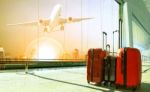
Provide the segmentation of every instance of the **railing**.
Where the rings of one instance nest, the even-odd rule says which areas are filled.
[[[141,58],[142,58],[142,62],[145,63],[150,63],[150,56],[148,56],[142,55]]]
[[[25,71],[27,74],[29,66],[34,65],[37,67],[41,66],[40,67],[43,65],[43,66],[52,67],[57,67],[61,66],[59,67],[68,66],[74,66],[81,65],[85,65],[86,60],[82,59],[22,59],[10,58],[12,59],[8,58],[10,59],[6,58],[0,58],[0,68],[3,69],[1,68],[5,69],[5,66],[8,65],[21,65],[19,64],[24,65]],[[15,66],[14,67],[15,69]]]
[[[66,64],[71,66],[71,63],[73,66],[73,64],[77,65],[74,63],[78,63],[79,65],[84,63],[85,66],[85,62],[88,60],[82,59],[25,59],[11,58],[0,58],[0,69],[5,68],[6,65],[18,65],[20,64],[25,66],[25,71],[27,71],[30,64],[31,65],[35,65],[39,66],[37,65],[41,66],[44,65],[45,67],[48,63],[51,67],[52,65],[57,66],[61,66],[66,65]],[[150,56],[148,56],[142,55],[141,58],[143,63],[150,63]],[[111,55],[115,54],[113,55],[115,56],[118,54],[115,52],[116,53],[110,52],[110,56]]]
[[[69,62],[74,62],[87,61],[84,59],[25,59],[19,58],[21,59],[13,58],[8,58],[10,59],[6,58],[0,58],[0,63],[8,62],[12,63],[10,62],[17,62],[15,63],[19,62],[17,63],[21,62],[19,63],[27,62],[31,62],[29,63],[36,62],[66,62],[71,61]]]

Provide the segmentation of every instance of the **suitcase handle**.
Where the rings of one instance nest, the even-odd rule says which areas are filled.
[[[106,32],[102,32],[103,34],[103,50],[105,47],[104,46],[107,44],[107,33]],[[104,36],[105,38],[105,45],[104,44]]]
[[[117,30],[113,31],[113,57],[115,52],[114,51],[114,35],[116,32],[120,33],[118,32],[120,31]],[[117,41],[119,42],[119,40]],[[120,43],[118,43],[118,44],[119,44]],[[118,47],[119,49],[119,46]]]
[[[110,45],[108,43],[106,46],[106,51],[110,52]]]
[[[105,35],[107,35],[107,33],[105,32],[102,33]]]

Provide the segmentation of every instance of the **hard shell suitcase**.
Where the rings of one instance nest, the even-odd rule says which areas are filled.
[[[118,50],[120,51],[119,52],[117,57],[116,68],[116,87],[121,86],[123,86],[127,88],[133,88],[134,91],[140,84],[141,82],[141,55],[139,50],[135,48],[122,48]]]
[[[102,51],[102,49],[89,49],[88,54],[87,69],[87,79],[88,83],[92,82],[98,84],[99,84],[103,81],[104,77],[103,79],[104,69],[104,61],[103,63],[104,59],[105,55],[106,55],[105,51]]]
[[[104,58],[106,55],[106,51],[104,51],[100,48],[96,48],[98,49],[89,49],[88,53],[87,68],[87,79],[88,83],[93,82],[97,84],[101,84],[101,83],[104,79]],[[102,32],[103,36],[103,50],[104,48],[104,41],[106,45],[107,43],[107,34],[106,32]]]
[[[115,79],[116,73],[116,56],[111,56],[113,55],[108,54],[105,58],[104,61],[104,85],[108,84],[109,85],[115,84],[115,83],[116,77]],[[109,52],[110,54],[110,45],[108,44],[107,43],[106,48],[109,48]]]
[[[105,69],[104,67],[104,80],[105,84],[110,84],[108,85],[115,84],[116,76],[116,57],[114,56],[108,56],[106,57],[104,63],[105,61],[104,65]]]

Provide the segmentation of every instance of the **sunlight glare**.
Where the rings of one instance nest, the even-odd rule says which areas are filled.
[[[41,38],[34,40],[29,44],[26,50],[26,54],[24,54],[28,57],[26,58],[33,59],[58,59],[60,56],[63,50],[62,46],[59,42],[54,39],[47,37],[41,37]]]
[[[38,54],[38,58],[41,59],[52,59],[56,58],[56,53],[54,52],[56,52],[54,48],[52,46],[46,45],[41,45],[39,48]]]

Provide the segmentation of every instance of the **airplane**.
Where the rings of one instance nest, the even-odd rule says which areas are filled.
[[[71,18],[73,17],[63,18],[61,16],[61,8],[62,8],[60,4],[57,4],[53,9],[50,17],[48,18],[50,19],[40,19],[37,21],[23,23],[11,24],[7,24],[12,26],[15,25],[27,25],[25,24],[30,25],[38,25],[38,24],[44,27],[44,32],[52,31],[56,31],[57,30],[53,30],[58,26],[60,26],[60,30],[62,30],[63,32],[64,28],[64,24],[69,23],[79,22],[83,20],[94,19],[92,18]]]

